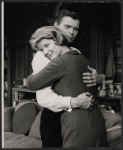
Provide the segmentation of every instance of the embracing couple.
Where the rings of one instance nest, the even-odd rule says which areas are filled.
[[[43,147],[57,147],[70,148],[103,147],[107,147],[106,131],[105,122],[104,118],[96,102],[97,87],[101,82],[101,75],[99,75],[95,69],[91,68],[91,64],[86,57],[83,56],[80,51],[75,48],[68,46],[73,42],[76,37],[78,33],[80,21],[78,14],[75,12],[70,12],[66,10],[62,10],[57,13],[54,23],[54,26],[48,26],[42,27],[36,30],[32,36],[30,40],[30,44],[32,48],[38,51],[35,55],[33,59],[32,64],[33,73],[28,77],[27,82],[27,87],[31,89],[36,90],[36,97],[38,102],[44,109],[41,116],[41,121],[40,128]]]

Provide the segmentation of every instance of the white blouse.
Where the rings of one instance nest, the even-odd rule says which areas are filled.
[[[49,87],[41,89],[36,91],[36,97],[37,101],[39,104],[41,106],[45,108],[49,109],[54,112],[59,112],[63,110],[66,110],[70,112],[72,111],[71,107],[70,102],[71,97],[67,96],[69,97],[64,97],[60,95],[59,95],[53,91],[51,86],[49,86]],[[50,60],[45,57],[41,51],[38,51],[35,55],[32,61],[32,66],[33,74],[36,74],[37,73],[45,67],[50,61]]]

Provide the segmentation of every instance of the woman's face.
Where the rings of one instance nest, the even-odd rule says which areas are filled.
[[[39,48],[45,56],[46,57],[51,60],[58,56],[60,56],[62,52],[62,47],[58,45],[56,45],[54,40],[52,39],[42,39],[41,41],[37,43],[38,50]]]

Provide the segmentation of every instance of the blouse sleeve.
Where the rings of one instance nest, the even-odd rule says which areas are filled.
[[[49,59],[45,57],[41,51],[40,51],[36,52],[36,53],[33,58],[31,65],[32,65],[33,74],[36,74],[37,73],[45,67],[50,61]]]
[[[53,59],[47,66],[36,74],[31,74],[27,79],[27,88],[34,90],[38,90],[42,88],[47,87],[53,84],[53,82],[54,82],[64,76],[64,67],[62,61],[60,57],[56,57],[58,58]]]

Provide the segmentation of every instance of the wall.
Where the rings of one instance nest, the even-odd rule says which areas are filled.
[[[72,46],[77,48],[92,62],[93,66],[97,69],[99,73],[105,73],[105,68],[108,56],[109,50],[112,46],[112,41],[114,41],[116,36],[120,39],[120,27],[121,23],[120,18],[120,4],[118,3],[75,3],[51,2],[45,3],[47,2],[37,3],[7,3],[6,1],[4,10],[5,10],[4,14],[5,14],[4,18],[5,22],[4,21],[5,34],[10,50],[11,64],[9,65],[11,72],[9,78],[11,78],[11,87],[18,83],[17,82],[23,78],[28,76],[32,72],[31,67],[31,63],[33,50],[29,46],[28,42],[33,32],[38,28],[42,26],[47,25],[47,21],[54,15],[55,15],[57,10],[62,9],[66,9],[79,12],[81,21],[78,37],[75,41]]]

